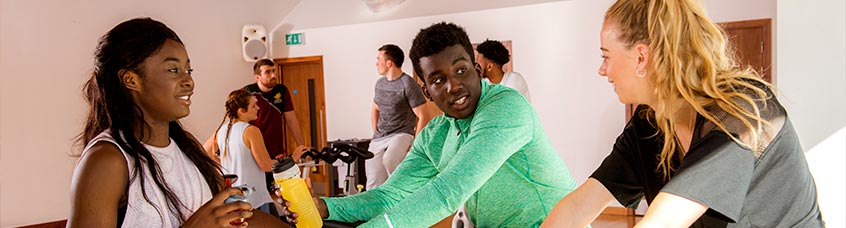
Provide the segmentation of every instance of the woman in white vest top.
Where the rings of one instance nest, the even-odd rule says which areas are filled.
[[[247,91],[239,89],[231,92],[228,96],[225,105],[226,111],[223,120],[215,133],[204,143],[204,147],[211,158],[220,163],[222,169],[225,174],[235,174],[239,177],[232,185],[236,186],[245,184],[254,188],[255,192],[248,196],[248,200],[254,207],[272,215],[279,216],[279,212],[269,193],[265,179],[265,172],[271,172],[274,161],[270,159],[259,128],[248,123],[257,118],[259,109],[256,98]]]
[[[100,38],[95,55],[94,72],[83,88],[85,99],[90,106],[83,132],[79,134],[78,144],[85,144],[74,172],[71,187],[71,209],[66,227],[232,227],[231,222],[248,218],[249,224],[285,227],[283,223],[263,213],[253,213],[251,205],[245,202],[223,203],[228,196],[242,193],[238,188],[224,188],[221,171],[215,162],[208,158],[196,138],[183,129],[178,120],[188,115],[194,88],[191,65],[185,47],[177,35],[163,23],[147,18],[137,18],[120,23]]]

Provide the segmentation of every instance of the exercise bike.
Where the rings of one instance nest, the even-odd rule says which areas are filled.
[[[303,154],[303,157],[310,157],[313,161],[297,164],[301,166],[312,166],[331,165],[337,161],[340,161],[347,164],[343,187],[343,194],[333,196],[353,195],[362,192],[363,184],[365,182],[361,161],[373,158],[374,154],[366,149],[362,149],[360,144],[369,141],[357,140],[338,140],[327,143],[328,145],[320,150],[312,149]],[[466,214],[463,206],[452,220],[452,227],[463,228],[472,228],[473,226]],[[328,220],[323,220],[324,227],[333,228],[350,228],[355,227],[363,223],[363,221],[350,223]]]
[[[363,191],[363,187],[362,183],[364,183],[363,167],[360,167],[364,160],[370,159],[374,157],[373,153],[354,144],[363,142],[365,141],[343,141],[339,140],[337,141],[329,142],[327,146],[319,150],[313,148],[305,152],[301,158],[311,158],[311,161],[297,163],[301,167],[313,167],[327,165],[331,165],[337,161],[342,162],[346,164],[346,174],[342,188],[342,194],[329,194],[332,196],[340,196],[357,194]],[[363,222],[349,223],[327,220],[323,220],[324,227],[346,228],[353,227],[360,225]],[[331,185],[336,185],[338,182],[332,181]],[[304,171],[303,175],[304,177],[308,174]]]

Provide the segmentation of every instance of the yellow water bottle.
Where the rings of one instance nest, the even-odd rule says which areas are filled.
[[[297,221],[296,228],[319,228],[323,225],[321,216],[317,210],[305,181],[300,178],[300,169],[295,164],[293,160],[289,158],[281,158],[273,167],[273,174],[276,184],[279,188],[283,198],[291,203],[289,210],[298,214]]]

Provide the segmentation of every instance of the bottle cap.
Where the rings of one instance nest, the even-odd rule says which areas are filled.
[[[286,157],[278,159],[277,158],[277,163],[274,164],[272,168],[273,173],[280,173],[285,171],[295,166],[293,159]]]

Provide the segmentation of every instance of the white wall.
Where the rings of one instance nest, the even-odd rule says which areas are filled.
[[[0,168],[0,228],[66,219],[69,211],[69,185],[76,158],[68,156],[72,151],[72,139],[81,130],[87,106],[82,99],[81,87],[92,71],[93,55],[98,38],[119,22],[135,17],[146,16],[162,21],[178,33],[185,43],[195,71],[196,88],[190,117],[183,121],[196,136],[204,139],[210,135],[222,117],[222,105],[227,93],[251,81],[251,64],[242,60],[240,42],[241,27],[245,24],[270,24],[282,19],[284,15],[274,15],[269,8],[279,8],[284,2],[273,0],[252,1],[248,4],[233,4],[194,0],[190,1],[122,1],[94,0],[90,1],[0,0],[0,85]],[[268,8],[255,11],[255,5],[264,5]]]
[[[815,1],[812,5],[804,1],[786,0],[779,0],[778,16],[779,14],[778,33],[779,39],[777,45],[779,52],[777,69],[781,75],[779,79],[781,94],[780,98],[790,113],[805,149],[809,149],[839,129],[846,125],[846,41],[846,2],[839,0],[829,0]]]
[[[395,20],[407,18],[456,13],[509,7],[563,0],[499,0],[495,1],[485,0],[463,0],[459,1],[447,0],[408,0],[393,8],[376,13],[372,12],[364,1],[358,0],[343,1],[329,0],[310,0],[302,2],[288,15],[284,18],[284,22],[295,25],[299,29],[304,29],[384,21]]]
[[[472,12],[412,18],[380,22],[292,31],[305,33],[305,45],[288,48],[282,42],[274,43],[274,49],[288,54],[273,57],[323,55],[326,93],[328,139],[357,137],[369,139],[372,135],[369,116],[373,95],[373,86],[378,77],[374,67],[377,50],[382,44],[391,43],[399,45],[407,54],[413,38],[419,30],[436,22],[447,21],[457,23],[466,29],[472,41],[481,42],[487,38],[513,41],[514,69],[525,76],[533,95],[533,103],[542,120],[546,131],[578,182],[582,183],[609,151],[614,140],[621,130],[624,123],[624,106],[619,103],[606,79],[597,76],[597,68],[600,62],[598,37],[604,11],[611,1],[567,1]],[[409,73],[413,71],[410,60],[406,59],[403,69]]]
[[[778,40],[777,47],[779,51],[777,70],[779,74],[780,99],[787,109],[798,133],[803,146],[808,151],[807,156],[817,184],[820,207],[828,227],[846,227],[844,193],[846,182],[846,161],[843,156],[846,151],[846,101],[846,2],[839,0],[823,0],[810,2],[794,0],[778,0]]]
[[[289,47],[280,42],[274,42],[275,58],[323,55],[326,81],[328,135],[330,139],[355,137],[370,138],[369,109],[373,95],[372,86],[378,77],[374,69],[375,50],[384,43],[396,43],[408,52],[413,36],[422,28],[439,21],[450,21],[465,26],[472,41],[478,42],[488,38],[513,41],[515,70],[525,75],[533,94],[533,103],[544,124],[545,129],[578,182],[584,181],[608,153],[613,142],[623,125],[623,107],[603,79],[595,75],[598,64],[598,35],[604,11],[612,0],[554,2],[535,5],[368,23],[296,30],[297,24],[287,24],[285,28],[294,30],[277,30],[275,35],[280,36],[290,32],[305,32],[306,45]],[[829,26],[839,29],[813,30],[835,45],[825,44],[829,51],[814,49],[790,56],[803,59],[801,66],[793,61],[773,60],[778,89],[783,92],[781,99],[786,106],[806,148],[810,148],[843,126],[844,93],[843,48],[842,24]],[[815,42],[809,39],[806,31],[791,31],[790,39],[785,40],[785,26],[775,24],[784,19],[776,18],[776,2],[768,0],[733,1],[729,0],[703,0],[712,21],[721,22],[769,18],[773,19],[773,43],[780,42],[773,49],[773,55],[785,56],[780,49],[787,44],[795,49],[804,48],[806,43]],[[814,14],[820,16],[839,15],[834,19],[842,23],[843,12],[809,13],[801,8],[779,7],[779,13],[787,11],[798,15]],[[831,53],[834,58],[823,61],[825,67],[819,67],[820,53]],[[831,118],[818,118],[821,110],[833,114]],[[804,72],[783,71],[785,64]],[[808,67],[822,72],[811,74],[805,73]],[[820,125],[833,122],[837,124],[816,130]],[[819,27],[807,24],[799,25],[808,30]],[[411,73],[410,61],[406,60],[405,71]],[[824,5],[830,9],[842,10],[843,7]],[[835,102],[821,103],[828,97],[834,98]],[[811,75],[816,80],[804,80]],[[804,22],[824,20],[815,18]],[[795,108],[797,103],[807,105]],[[818,91],[821,85],[825,91]],[[824,93],[827,97],[816,94]]]
[[[846,219],[842,216],[846,214],[846,197],[843,192],[846,192],[846,183],[843,175],[846,171],[844,164],[846,160],[846,127],[843,127],[823,141],[807,151],[806,156],[817,187],[818,201],[825,222],[827,227],[846,227]]]

